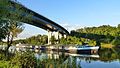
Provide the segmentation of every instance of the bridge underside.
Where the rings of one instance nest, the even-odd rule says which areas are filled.
[[[23,14],[26,14],[32,13],[32,17],[30,22],[29,22],[26,20],[24,20],[20,21],[34,26],[35,26],[43,29],[48,31],[48,44],[52,44],[50,42],[51,35],[52,37],[52,32],[59,32],[55,34],[56,38],[59,39],[61,34],[61,36],[65,35],[68,35],[69,33],[66,29],[56,23],[41,15],[29,9],[18,3],[11,1],[10,0],[11,3],[21,6],[24,10],[28,11]],[[27,13],[27,12],[28,12],[29,13]]]
[[[56,23],[41,15],[27,8],[20,4],[16,3],[12,1],[10,1],[14,4],[16,4],[20,6],[25,10],[27,11],[23,14],[26,14],[26,15],[30,13],[32,13],[32,15],[31,22],[29,22],[26,20],[20,21],[22,22],[33,25],[37,27],[41,28],[45,30],[54,31],[58,31],[63,34],[69,34],[69,32],[64,28]],[[27,12],[28,12],[29,13],[27,13]]]

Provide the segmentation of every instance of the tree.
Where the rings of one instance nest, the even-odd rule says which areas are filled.
[[[8,0],[0,0],[0,41],[2,41],[2,39],[5,39],[7,34],[7,30],[8,32],[7,27],[8,23],[7,20],[6,20],[2,18],[7,18],[8,14],[8,10],[4,7],[8,7],[9,5]]]
[[[22,25],[23,25],[23,23],[15,21],[11,21],[10,19],[8,29],[7,35],[6,39],[7,37],[7,46],[8,44],[7,51],[13,42],[13,39],[17,37],[17,35],[21,33],[23,30],[24,29]]]
[[[89,45],[93,45],[94,44],[95,46],[95,40],[96,42],[97,40],[96,45],[101,45],[99,44],[104,43],[111,44],[111,41],[113,45],[119,45],[120,43],[119,39],[120,35],[120,24],[118,24],[118,27],[114,27],[109,25],[104,25],[97,27],[88,27],[82,28],[72,31],[71,30],[71,35],[74,39],[74,43],[75,41],[76,40],[77,41],[77,39],[74,38],[74,36],[80,39],[81,39],[80,41],[77,42],[81,42],[81,41],[84,42],[86,41],[85,40],[87,39],[89,39],[88,43]],[[72,42],[72,39],[69,40]],[[82,40],[83,39],[86,39],[84,40]]]
[[[0,41],[1,43],[2,39],[5,39],[7,34],[7,30],[8,32],[7,28],[7,24],[6,22],[5,24],[6,20],[1,20],[0,18]]]
[[[0,30],[0,40],[5,39],[3,38],[7,37],[7,42],[8,46],[7,49],[11,46],[13,39],[13,38],[17,37],[17,35],[24,29],[20,26],[22,26],[21,21],[27,20],[26,21],[30,22],[30,21],[32,17],[32,13],[28,14],[24,12],[28,12],[25,10],[20,6],[19,5],[19,4],[15,4],[15,1],[17,3],[17,0],[0,0],[0,27],[1,25]]]
[[[120,28],[120,24],[118,24],[118,28]]]
[[[66,44],[66,40],[67,41],[63,36],[60,40],[61,45],[62,44]]]
[[[12,42],[16,44],[20,42],[21,43],[34,45],[40,45],[47,44],[48,40],[47,37],[48,39],[47,35],[42,35],[38,34],[40,35],[30,37],[26,39],[18,40],[14,40],[16,41]]]
[[[47,35],[43,35],[41,40],[42,42],[42,44],[47,44],[48,40],[48,36]]]
[[[112,42],[111,41],[112,45],[119,46],[120,44],[120,37],[115,37],[115,38]]]
[[[55,38],[53,35],[50,40],[51,42],[51,44],[55,44],[56,39]]]

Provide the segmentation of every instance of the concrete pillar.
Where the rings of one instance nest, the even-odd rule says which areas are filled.
[[[59,40],[59,32],[55,32],[54,35],[55,39],[58,40]]]
[[[50,31],[48,31],[48,45],[52,43],[51,42],[50,40],[52,36],[52,32]]]
[[[65,36],[62,34],[58,31],[59,32],[54,32],[53,35],[57,41],[56,43],[59,43],[60,39]]]
[[[48,31],[48,45],[52,43],[51,42],[50,40],[53,35],[57,41],[56,43],[59,43],[59,41],[62,37],[66,38],[66,35],[65,34],[61,34],[58,30],[58,32],[54,32]]]
[[[59,38],[60,40],[63,36],[63,35],[59,33]]]
[[[57,41],[56,43],[59,43],[59,34],[61,33],[57,32],[54,32],[54,36]]]
[[[64,34],[64,38],[67,38],[66,34]]]

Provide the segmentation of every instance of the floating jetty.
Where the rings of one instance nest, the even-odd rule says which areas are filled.
[[[93,53],[97,53],[100,47],[98,46],[93,46],[85,45],[81,46],[83,45],[79,46],[30,46],[21,44],[17,44],[16,47],[19,48],[26,48],[33,49],[44,50],[48,50],[51,51],[49,50],[55,51],[57,51],[64,52],[62,51],[67,52],[82,53],[89,53],[89,54]]]

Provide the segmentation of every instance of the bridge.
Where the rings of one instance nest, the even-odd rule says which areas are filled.
[[[17,3],[13,1],[9,1],[12,3],[18,5],[23,8],[23,9],[27,11],[27,12],[24,13],[27,14],[32,13],[33,15],[31,21],[31,22],[26,21],[28,20],[24,20],[20,21],[34,26],[35,26],[43,29],[47,31],[48,31],[48,44],[51,44],[50,39],[52,36],[55,36],[56,40],[58,40],[62,37],[67,37],[65,36],[69,34],[69,32],[67,30],[58,24],[47,18],[31,10],[27,8],[21,4]],[[27,13],[28,12],[30,13]]]

